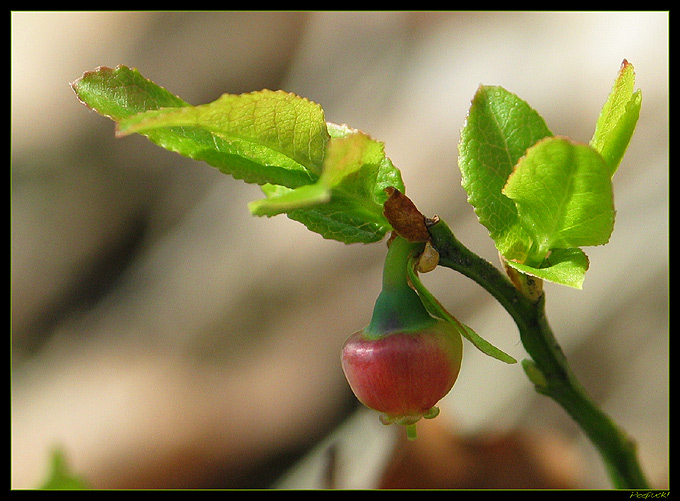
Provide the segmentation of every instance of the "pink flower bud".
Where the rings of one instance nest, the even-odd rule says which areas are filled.
[[[459,373],[462,357],[462,340],[457,330],[444,321],[436,320],[426,328],[393,332],[377,338],[368,336],[364,330],[356,332],[347,339],[342,351],[342,367],[350,386],[358,399],[366,406],[382,413],[381,419],[384,423],[413,424],[422,417],[430,418],[439,414],[435,404],[451,390]]]

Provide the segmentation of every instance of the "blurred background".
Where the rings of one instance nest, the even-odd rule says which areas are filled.
[[[325,240],[285,217],[251,218],[245,203],[261,197],[259,189],[226,176],[211,167],[165,151],[140,136],[114,139],[113,123],[80,105],[68,84],[96,66],[128,65],[194,105],[210,102],[220,95],[270,88],[291,91],[322,104],[327,120],[361,129],[385,143],[387,154],[402,172],[409,196],[425,215],[440,215],[468,247],[497,264],[495,247],[467,204],[457,167],[457,145],[470,101],[480,84],[501,85],[532,104],[554,133],[587,142],[624,57],[634,65],[644,101],[636,133],[614,180],[618,221],[610,245],[585,249],[592,262],[582,291],[546,284],[548,317],[575,372],[596,401],[638,442],[640,458],[654,488],[668,487],[668,13],[376,12],[12,12],[11,321],[12,488],[36,488],[47,475],[49,451],[58,446],[65,451],[72,467],[97,488],[139,488],[610,487],[598,454],[561,408],[535,392],[518,365],[508,366],[482,355],[467,344],[462,373],[437,419],[419,424],[419,440],[407,444],[400,427],[380,425],[377,414],[358,406],[342,375],[338,357],[345,337],[367,324],[379,287],[385,244],[351,245]],[[504,310],[473,282],[445,268],[424,276],[425,283],[458,318],[517,359],[526,357],[515,326]]]

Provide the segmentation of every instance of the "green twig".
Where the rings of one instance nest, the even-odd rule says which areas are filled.
[[[583,430],[601,454],[612,482],[616,488],[627,489],[649,488],[637,459],[636,445],[589,396],[574,376],[560,347],[556,340],[545,315],[545,296],[541,293],[536,299],[526,295],[516,288],[500,270],[462,245],[443,221],[436,220],[429,228],[434,248],[440,253],[439,265],[455,270],[472,279],[489,292],[509,313],[517,325],[522,343],[533,361],[523,365],[535,387],[536,391],[552,398],[567,411]]]

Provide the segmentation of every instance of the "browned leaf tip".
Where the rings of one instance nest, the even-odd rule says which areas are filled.
[[[384,205],[384,214],[394,230],[394,231],[407,240],[413,242],[426,242],[430,240],[430,236],[425,223],[426,219],[419,211],[410,199],[398,190],[392,187],[385,188],[385,192],[390,196]]]

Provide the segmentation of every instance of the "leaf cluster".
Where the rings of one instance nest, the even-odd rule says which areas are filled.
[[[615,213],[611,180],[631,139],[640,111],[642,93],[633,91],[634,73],[632,65],[624,61],[612,90],[601,112],[590,144],[581,144],[552,133],[541,116],[524,101],[501,87],[481,86],[473,99],[459,145],[459,165],[462,175],[462,184],[480,221],[488,230],[506,264],[522,273],[577,288],[581,288],[589,262],[581,247],[600,245],[608,242],[614,226]]]
[[[239,95],[226,94],[211,103],[193,106],[142,76],[136,69],[120,66],[113,69],[102,67],[86,73],[71,85],[83,104],[115,121],[118,136],[140,133],[158,145],[192,159],[204,161],[235,178],[261,185],[265,198],[249,203],[249,211],[258,217],[285,214],[325,237],[347,243],[380,241],[393,226],[383,210],[391,189],[405,192],[401,174],[385,154],[384,145],[359,130],[326,122],[321,105],[287,92],[265,90]],[[624,60],[612,90],[600,114],[590,144],[581,144],[552,133],[541,116],[522,99],[500,87],[480,86],[472,101],[459,146],[459,165],[462,175],[462,184],[481,223],[486,226],[506,265],[522,274],[581,288],[589,262],[581,247],[607,244],[614,226],[615,214],[611,181],[635,129],[641,105],[641,91],[634,92],[634,72],[631,64]]]
[[[135,133],[141,134],[160,146],[195,160],[204,161],[237,179],[261,185],[266,198],[248,204],[251,214],[259,216],[272,216],[284,213],[325,237],[348,243],[380,241],[391,227],[383,213],[387,186],[404,190],[400,172],[385,155],[384,145],[358,130],[326,122],[322,108],[317,104],[292,93],[266,90],[239,95],[225,94],[210,104],[193,106],[142,76],[136,69],[118,65],[114,69],[102,67],[86,73],[72,84],[77,96],[85,105],[116,122],[116,130],[119,137]]]

